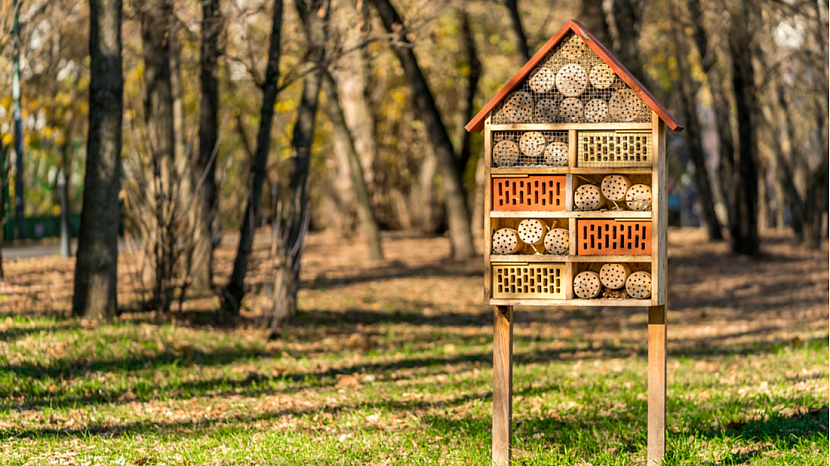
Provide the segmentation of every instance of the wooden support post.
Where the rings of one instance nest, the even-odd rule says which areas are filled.
[[[493,362],[493,418],[492,463],[498,465],[509,465],[511,457],[512,420],[512,361],[513,339],[513,306],[495,306],[494,311],[494,339]]]
[[[647,447],[647,466],[656,466],[662,461],[665,455],[666,433],[666,381],[667,377],[666,354],[666,342],[667,338],[666,325],[666,305],[648,307],[649,318],[648,323],[648,424]]]

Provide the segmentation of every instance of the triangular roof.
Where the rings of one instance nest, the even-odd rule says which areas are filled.
[[[644,86],[583,26],[577,21],[569,20],[519,71],[481,110],[465,127],[469,132],[481,132],[484,127],[484,121],[488,113],[492,110],[509,94],[522,83],[535,67],[566,35],[569,31],[573,31],[586,44],[652,109],[670,129],[679,132],[685,129],[668,110],[664,108]]]

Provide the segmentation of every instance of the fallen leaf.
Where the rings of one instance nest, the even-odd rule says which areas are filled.
[[[358,378],[353,375],[345,374],[337,374],[338,380],[336,384],[336,388],[355,387],[360,385]]]

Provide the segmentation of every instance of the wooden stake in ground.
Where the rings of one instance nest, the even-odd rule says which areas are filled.
[[[512,422],[512,360],[513,338],[513,306],[495,306],[494,311],[494,339],[493,362],[493,426],[492,461],[494,465],[509,465],[511,457]]]

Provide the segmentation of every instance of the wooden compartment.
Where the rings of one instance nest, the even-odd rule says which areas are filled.
[[[578,219],[576,225],[577,255],[650,255],[652,251],[652,224],[651,220],[633,221],[625,221],[606,219]]]
[[[652,181],[651,174],[635,173],[618,174],[610,171],[606,174],[573,174],[573,185],[574,211],[633,211],[650,212],[652,208],[650,188]],[[629,203],[627,196],[630,190],[633,198],[639,201]],[[623,187],[627,184],[628,186],[621,198],[615,199],[621,194]],[[597,198],[600,197],[600,202],[588,202]],[[590,184],[596,187],[588,190]],[[643,190],[648,190],[647,195]],[[594,205],[598,206],[591,209]],[[647,199],[645,202],[641,199]],[[611,195],[610,199],[607,194]]]
[[[577,139],[577,167],[652,167],[652,131],[620,130],[615,131],[579,131]]]
[[[562,175],[530,175],[516,177],[496,176],[492,177],[492,210],[497,211],[564,211],[566,207],[566,177]]]
[[[566,283],[566,263],[541,263],[491,262],[492,272],[492,298],[497,299],[564,299]]]
[[[572,281],[569,285],[574,288],[574,299],[628,300],[645,299],[638,296],[632,296],[624,285],[616,289],[609,288],[602,280],[603,267],[623,265],[628,278],[637,273],[639,288],[643,288],[641,275],[645,274],[650,276],[651,266],[650,262],[634,262],[622,264],[610,262],[606,263],[600,262],[576,262],[572,265]],[[587,295],[593,296],[589,298],[579,297],[580,294]],[[577,291],[578,286],[581,293]]]
[[[562,218],[537,218],[530,216],[527,218],[491,218],[490,229],[492,254],[497,255],[502,254],[537,255],[542,254],[554,257],[558,255],[569,255],[570,245],[573,240],[570,235],[570,226],[574,219]],[[524,238],[520,238],[519,232],[522,227],[522,222],[531,223],[526,220],[542,224],[544,232],[541,240],[534,244],[527,243]],[[512,243],[512,232],[515,232],[515,237],[518,241],[518,247],[507,253]],[[567,244],[561,244],[567,239]]]

